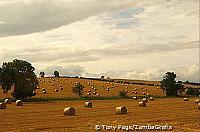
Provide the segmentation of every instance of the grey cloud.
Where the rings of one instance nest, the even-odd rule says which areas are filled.
[[[1,20],[0,27],[0,37],[18,35],[28,34],[36,32],[40,32],[49,30],[78,21],[80,21],[86,18],[97,14],[102,12],[106,12],[129,7],[134,5],[135,2],[129,0],[125,0],[121,2],[113,0],[79,0],[75,1],[71,0],[59,0],[59,2],[55,0],[15,0],[11,2],[5,1],[0,4],[0,22]]]
[[[160,44],[148,44],[142,45],[142,44],[135,46],[129,45],[125,45],[127,46],[121,45],[124,47],[112,47],[105,49],[97,49],[85,51],[88,54],[94,54],[108,56],[126,55],[137,54],[153,53],[156,52],[156,53],[163,52],[169,52],[178,50],[191,49],[199,48],[199,41],[191,41],[193,42],[183,43],[178,43]]]
[[[54,66],[48,67],[42,70],[43,71],[44,71],[46,75],[51,75],[49,76],[53,75],[54,71],[59,71],[60,75],[71,76],[81,76],[84,71],[84,68],[78,65],[70,65],[65,67],[59,66]]]

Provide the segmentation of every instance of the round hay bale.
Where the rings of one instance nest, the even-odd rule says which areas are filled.
[[[100,96],[100,93],[95,94],[98,96]]]
[[[54,86],[54,84],[51,84],[51,86]]]
[[[141,93],[144,95],[145,95],[145,92]]]
[[[85,102],[85,107],[92,108],[92,103],[88,101],[89,102]]]
[[[60,87],[60,90],[63,90],[63,87]]]
[[[188,98],[184,98],[184,101],[188,101]]]
[[[17,100],[16,102],[16,106],[23,106],[23,102],[21,100]]]
[[[53,90],[56,92],[58,92],[58,89]]]
[[[42,91],[45,91],[45,88],[42,88]]]
[[[88,92],[91,92],[91,90],[88,90]]]
[[[71,116],[75,115],[75,109],[72,107],[68,107],[64,109],[64,115]]]
[[[148,93],[145,95],[150,96],[150,94]]]
[[[137,92],[134,93],[137,94]]]
[[[46,91],[42,91],[44,95],[45,93],[46,95]]]
[[[37,85],[37,88],[35,89],[40,89]]]
[[[119,106],[121,107],[116,107],[116,114],[127,114],[127,108],[124,106]]]
[[[133,100],[137,100],[137,97],[135,96],[134,95]]]
[[[195,99],[195,101],[194,102],[198,104],[199,102],[200,104],[200,99]]]
[[[97,90],[95,87],[94,90]]]
[[[150,101],[154,101],[154,97],[150,97],[150,99],[149,97]]]
[[[96,93],[97,92],[93,92],[94,96]]]
[[[13,103],[12,102],[12,100],[10,99],[6,99],[5,98],[4,103],[9,104]]]
[[[2,102],[1,104],[0,102],[0,109],[6,109],[6,103]]]
[[[138,103],[139,107],[146,107],[146,102],[142,101],[143,102],[139,102],[139,105]]]
[[[87,95],[91,95],[91,93],[87,93]]]
[[[200,111],[200,103],[198,103],[197,106]]]
[[[109,91],[109,88],[107,88],[106,91]]]
[[[147,98],[143,98],[142,101],[146,103],[147,102],[148,102]]]

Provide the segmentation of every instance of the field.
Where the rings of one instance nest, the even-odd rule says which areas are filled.
[[[200,111],[196,107],[194,103],[194,99],[192,97],[188,102],[184,102],[182,98],[160,98],[153,101],[149,102],[147,107],[138,107],[138,101],[129,99],[111,100],[106,100],[92,101],[93,105],[93,108],[84,108],[84,101],[53,102],[31,103],[25,103],[24,106],[19,106],[17,107],[13,104],[8,105],[7,110],[0,110],[0,117],[1,131],[26,132],[26,131],[33,132],[41,131],[45,132],[64,131],[70,132],[77,131],[84,132],[91,131],[95,131],[95,125],[131,125],[135,124],[144,125],[165,125],[167,124],[173,126],[173,131],[198,132],[200,127]],[[128,115],[115,115],[115,107],[122,105],[126,106],[128,110]],[[64,108],[69,106],[73,106],[76,110],[76,116],[64,116],[63,112]]]
[[[84,79],[76,78],[41,78],[39,82],[40,82],[40,85],[36,91],[37,94],[36,94],[35,98],[59,98],[72,97],[76,97],[76,94],[72,93],[72,89],[75,84],[75,82],[82,82],[80,83],[84,85],[84,96],[87,96],[88,90],[91,90],[91,96],[95,96],[95,97],[99,96],[102,97],[117,96],[119,92],[119,91],[126,90],[127,90],[129,96],[139,96],[143,95],[143,91],[145,94],[149,94],[157,96],[162,96],[164,95],[159,86],[140,85],[136,84],[132,84],[120,83],[110,82],[95,80]],[[4,94],[1,90],[0,93],[0,98],[7,98],[11,97],[11,96],[9,91],[7,94]],[[42,91],[43,87],[47,93],[45,94],[44,95]],[[133,92],[136,88],[137,90],[137,94],[136,94]],[[63,90],[60,90],[60,85],[59,87],[60,84],[63,88]],[[58,92],[55,92],[55,89],[58,89]],[[109,91],[106,91],[107,88],[109,88]],[[93,86],[96,90],[92,89]],[[96,94],[93,94],[93,92],[96,92]],[[101,95],[97,95],[98,92]]]
[[[167,125],[173,126],[173,131],[184,132],[200,132],[200,112],[197,108],[197,106],[194,102],[195,98],[189,98],[189,101],[183,101],[183,98],[162,98],[164,94],[158,85],[158,82],[148,81],[131,81],[135,83],[155,84],[155,86],[121,83],[75,78],[41,78],[39,80],[40,84],[36,91],[36,96],[32,98],[43,98],[48,100],[50,98],[71,98],[76,97],[76,94],[72,93],[72,88],[76,82],[81,82],[85,86],[84,91],[84,96],[101,97],[110,97],[117,96],[120,90],[127,90],[128,96],[141,96],[145,93],[156,97],[157,96],[161,98],[155,98],[155,101],[150,101],[147,103],[147,107],[138,107],[138,103],[141,99],[136,100],[130,99],[101,100],[90,100],[93,104],[93,108],[85,108],[83,103],[87,100],[63,101],[32,102],[25,102],[23,106],[15,106],[16,103],[8,104],[6,110],[0,109],[0,123],[1,127],[0,131],[5,132],[9,131],[16,132],[36,132],[40,131],[45,132],[66,131],[73,132],[75,131],[80,132],[95,131],[95,125],[110,125],[114,126],[121,125],[159,125]],[[76,116],[65,116],[63,113],[64,108],[70,106],[76,108]],[[128,110],[128,115],[119,115],[115,114],[115,108],[118,106],[126,106]],[[10,91],[7,93],[0,92],[0,99],[11,98]],[[47,92],[45,95],[42,91],[43,87]],[[92,95],[87,95],[89,89],[91,94]],[[61,86],[64,90],[59,90]],[[109,87],[109,91],[105,90]],[[54,91],[58,88],[58,92]],[[92,93],[96,91],[96,95]],[[98,92],[101,95],[97,95]],[[137,91],[137,94],[134,92]]]

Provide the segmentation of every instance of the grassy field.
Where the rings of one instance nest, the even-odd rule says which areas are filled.
[[[138,101],[130,99],[104,100],[92,100],[93,108],[84,108],[84,101],[80,101],[44,102],[29,102],[24,104],[24,106],[20,106],[16,107],[14,103],[7,106],[7,110],[0,110],[0,117],[1,131],[26,132],[36,132],[40,131],[44,132],[63,131],[70,132],[77,131],[84,132],[91,131],[95,131],[95,125],[131,125],[135,124],[144,125],[165,125],[167,124],[173,126],[173,130],[171,131],[178,132],[198,132],[200,127],[200,112],[194,103],[194,98],[189,99],[186,103],[182,98],[159,98],[154,101],[149,101],[146,107],[138,107]],[[76,110],[76,116],[64,116],[63,112],[64,108],[69,106],[73,106]],[[115,115],[115,108],[122,105],[126,106],[128,110],[128,115]]]

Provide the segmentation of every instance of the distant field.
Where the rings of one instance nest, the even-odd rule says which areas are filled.
[[[153,101],[149,101],[146,107],[138,107],[138,101],[129,99],[111,100],[106,100],[92,101],[94,108],[84,108],[84,101],[53,102],[29,103],[25,103],[24,106],[16,107],[14,103],[7,106],[7,110],[0,110],[0,121],[1,127],[0,131],[5,132],[11,131],[14,132],[41,132],[39,131],[46,132],[62,131],[71,132],[95,132],[94,128],[96,124],[103,125],[131,125],[135,124],[144,125],[164,125],[168,124],[173,126],[173,132],[199,132],[200,124],[200,112],[194,103],[194,98],[190,98],[188,102],[184,102],[182,98],[160,98]],[[122,105],[126,106],[128,110],[128,115],[115,115],[115,107]],[[73,106],[76,110],[76,116],[64,116],[63,112],[64,108],[69,106]]]
[[[46,78],[47,77],[39,79],[40,81],[39,85],[39,89],[36,90],[37,96],[36,94],[35,98],[57,98],[72,97],[76,97],[76,94],[72,93],[72,89],[75,84],[75,82],[80,82],[85,86],[84,91],[84,96],[87,96],[88,90],[91,90],[91,95],[89,96],[98,96],[102,97],[117,96],[119,92],[119,91],[126,90],[127,90],[129,96],[140,96],[144,94],[142,93],[158,96],[162,96],[164,95],[159,86],[154,86],[142,85],[132,84],[120,83],[110,82],[95,80],[84,79],[76,78],[52,78],[54,79]],[[6,94],[4,94],[1,90],[0,93],[0,98],[6,98],[11,97],[10,92],[10,91]],[[133,81],[131,82],[146,83],[152,83],[158,84],[158,82],[142,81]],[[45,89],[47,93],[45,94],[42,93],[42,88],[46,88]],[[59,84],[60,85],[63,87],[63,90],[60,90]],[[100,95],[93,94],[93,92],[99,93]],[[137,94],[134,93],[134,90],[137,89]],[[58,92],[55,92],[55,89],[58,89]],[[109,88],[109,91],[106,91],[107,88]],[[93,86],[96,90],[92,89]]]

